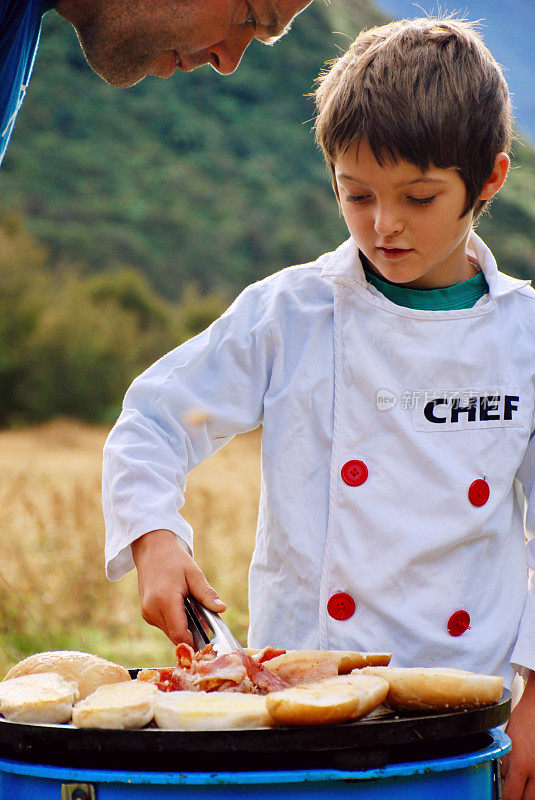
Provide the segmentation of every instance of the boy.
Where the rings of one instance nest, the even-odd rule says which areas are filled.
[[[188,636],[180,597],[190,591],[217,611],[225,608],[179,540],[191,551],[191,531],[179,514],[187,472],[237,433],[263,425],[261,502],[256,545],[250,572],[250,647],[391,650],[393,665],[443,665],[502,675],[509,687],[515,673],[535,667],[535,596],[527,588],[526,565],[535,565],[530,543],[526,560],[523,514],[535,480],[534,406],[535,294],[526,284],[499,273],[491,253],[472,230],[472,224],[506,179],[511,130],[509,93],[501,71],[471,27],[462,21],[425,19],[388,25],[363,33],[319,81],[316,130],[351,239],[313,263],[287,269],[248,288],[207,331],[161,359],[134,382],[126,396],[124,410],[105,448],[104,503],[108,527],[108,575],[115,580],[136,563],[144,617],[177,641]],[[505,798],[535,797],[534,761],[535,685],[531,678],[508,726],[514,745]],[[188,409],[204,408],[207,420],[195,428],[189,423]],[[533,527],[533,502],[528,507],[527,528]]]

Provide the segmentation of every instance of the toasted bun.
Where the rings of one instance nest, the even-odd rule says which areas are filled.
[[[140,728],[148,724],[153,718],[155,701],[158,690],[153,684],[129,680],[125,682],[105,685],[99,687],[90,695],[75,705],[72,714],[72,722],[76,727],[85,728],[125,729]]]
[[[364,716],[383,702],[388,692],[388,682],[374,676],[354,673],[346,676],[339,676],[314,683],[296,687],[266,695],[266,702],[268,710],[278,723],[286,725],[313,725],[339,723]]]
[[[64,723],[70,720],[74,702],[78,695],[77,685],[73,682],[68,681],[56,673],[48,672],[35,675],[25,675],[0,682],[0,712],[8,720],[21,723]]]
[[[311,683],[341,674],[350,673],[353,669],[371,665],[388,665],[391,655],[387,653],[366,653],[354,651],[293,650],[264,662],[264,666],[271,670],[288,682],[292,686]]]
[[[78,684],[79,698],[83,699],[97,688],[102,685],[130,680],[130,675],[125,668],[107,660],[91,654],[77,651],[51,651],[34,654],[24,659],[9,670],[4,680],[25,675],[46,672],[55,672],[70,681],[74,681]]]
[[[264,662],[264,666],[285,680],[292,686],[315,682],[338,675],[339,658],[335,653],[327,651],[303,650],[293,650]]]
[[[251,694],[242,694],[234,692],[202,692],[174,691],[172,692],[160,692],[156,700],[154,717],[158,728],[173,729],[215,730],[235,728],[251,728],[264,727],[273,723],[266,707],[266,696]]]
[[[391,653],[368,652],[350,651],[333,651],[338,654],[340,659],[339,664],[339,674],[348,674],[355,669],[359,669],[368,666],[386,666],[390,663],[391,657]]]
[[[389,682],[389,689],[386,701],[391,708],[403,711],[459,710],[472,708],[493,703],[501,699],[503,688],[503,681],[501,677],[485,675],[449,668],[412,668],[366,667],[359,672],[372,676],[379,676]]]

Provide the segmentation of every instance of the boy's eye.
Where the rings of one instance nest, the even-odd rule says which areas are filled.
[[[432,203],[436,196],[436,195],[432,196],[431,196],[423,198],[409,197],[409,201],[417,205],[428,205]]]

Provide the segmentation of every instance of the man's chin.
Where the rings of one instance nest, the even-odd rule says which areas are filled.
[[[93,71],[102,79],[111,86],[118,88],[128,88],[133,86],[140,82],[147,76],[148,72],[138,65],[125,65],[117,66],[116,62],[111,63],[98,60],[90,57],[84,52],[88,64]]]
[[[134,62],[129,60],[114,57],[95,59],[86,57],[91,68],[107,83],[118,88],[128,88],[138,83],[148,76],[153,76],[165,79],[172,77],[177,68],[177,55],[174,50],[168,49],[148,58],[144,57]]]
[[[97,69],[92,66],[93,71],[108,84],[116,88],[126,89],[135,85],[142,81],[147,75],[143,73],[142,74],[136,73],[135,75],[129,74],[122,74],[120,75],[116,73],[111,74],[106,71]]]
[[[118,78],[108,79],[103,76],[105,81],[116,88],[126,89],[132,87],[137,84],[141,82],[147,75],[142,75],[135,78]]]

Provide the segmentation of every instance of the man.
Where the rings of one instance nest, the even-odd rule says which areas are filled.
[[[39,39],[42,14],[55,6],[57,12],[75,28],[84,54],[91,68],[107,82],[121,88],[132,86],[149,74],[164,78],[171,77],[177,68],[185,72],[207,63],[222,74],[229,74],[236,69],[246,48],[254,38],[270,45],[287,31],[293,18],[309,4],[312,0],[56,0],[0,0],[0,164],[3,157],[30,79]]]

